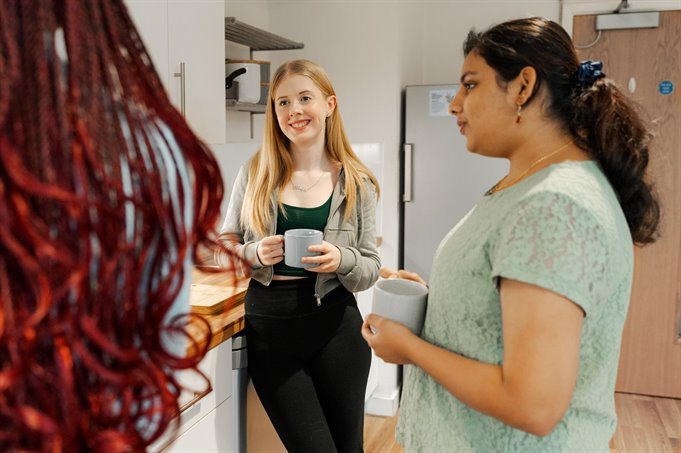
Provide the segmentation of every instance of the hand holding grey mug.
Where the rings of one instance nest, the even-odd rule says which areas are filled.
[[[398,278],[392,278],[388,279],[380,280],[374,285],[373,294],[372,312],[380,316],[400,323],[408,327],[414,334],[419,335],[422,328],[425,316],[428,293],[428,289],[425,285],[409,280]]]
[[[284,261],[287,266],[301,268],[319,267],[319,263],[305,263],[301,262],[301,257],[321,256],[321,253],[308,251],[308,248],[313,245],[322,245],[323,234],[320,230],[306,229],[293,229],[285,232],[284,237]]]

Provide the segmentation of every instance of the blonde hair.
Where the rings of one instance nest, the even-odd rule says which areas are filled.
[[[276,71],[270,86],[268,103],[266,109],[263,143],[249,163],[248,180],[241,212],[242,227],[262,235],[266,234],[274,219],[270,207],[271,193],[279,193],[291,179],[292,171],[292,158],[288,146],[289,140],[281,130],[278,124],[275,111],[275,92],[284,78],[289,75],[304,75],[313,81],[325,97],[336,95],[329,77],[320,65],[308,60],[294,60],[283,64]],[[326,121],[325,140],[325,149],[332,161],[340,163],[343,170],[346,193],[346,210],[344,214],[344,220],[348,219],[353,213],[357,197],[358,189],[363,193],[365,189],[362,178],[367,178],[375,186],[378,197],[380,191],[377,180],[371,171],[359,159],[352,149],[345,133],[338,105]],[[280,198],[278,204],[281,210],[282,204]]]

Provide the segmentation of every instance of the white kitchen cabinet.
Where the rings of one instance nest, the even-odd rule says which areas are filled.
[[[190,452],[195,453],[199,452],[204,453],[226,453],[235,451],[234,442],[233,424],[230,419],[231,416],[230,405],[232,398],[230,398],[214,409],[197,423],[175,440],[171,446],[164,451],[164,453],[181,453]]]
[[[170,73],[174,75],[180,72],[182,62],[185,67],[185,95],[186,117],[199,136],[209,143],[217,144],[225,142],[225,114],[224,23],[224,0],[203,0],[179,1],[169,0],[168,7],[169,41],[169,55]],[[182,83],[180,77],[174,77],[170,83],[170,94],[176,106],[181,104]]]
[[[229,339],[210,350],[199,365],[199,369],[209,378],[212,384],[212,391],[206,392],[205,381],[193,372],[185,371],[179,372],[179,379],[186,389],[180,396],[179,403],[182,410],[180,417],[180,425],[173,443],[162,451],[167,452],[181,451],[174,448],[185,433],[193,432],[193,427],[202,423],[205,418],[210,416],[212,420],[220,419],[220,425],[205,423],[195,433],[202,432],[201,437],[215,438],[214,443],[221,445],[233,445],[235,441],[231,426],[230,414],[224,415],[224,411],[230,412],[230,406],[233,402],[232,393],[232,340]],[[158,452],[169,441],[169,433],[149,448],[150,452]],[[214,413],[218,406],[225,406],[219,414]],[[192,451],[211,451],[198,448]],[[209,426],[214,430],[208,434]],[[181,445],[186,445],[184,440]]]
[[[168,22],[162,18],[167,18],[168,10],[167,0],[126,0],[125,3],[149,54],[163,84],[167,90],[168,84],[168,76],[169,68],[167,47],[168,49]]]
[[[197,135],[209,144],[221,144],[225,141],[224,58],[224,0],[126,0],[126,4],[171,100],[178,109],[183,111],[188,122]]]

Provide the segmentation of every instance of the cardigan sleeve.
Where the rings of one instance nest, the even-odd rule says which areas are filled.
[[[339,246],[341,253],[341,263],[336,272],[341,283],[350,291],[362,291],[371,287],[378,280],[381,263],[377,248],[375,226],[375,216],[377,199],[375,186],[366,180],[364,191],[359,191],[356,216],[358,220],[357,237],[357,247]]]
[[[248,163],[241,167],[234,184],[224,222],[217,240],[224,248],[218,247],[215,252],[214,258],[219,267],[226,268],[230,267],[229,251],[235,254],[247,263],[249,263],[252,269],[257,269],[262,267],[257,256],[257,249],[258,241],[244,241],[245,236],[242,225],[241,216],[241,209],[243,204],[244,196],[248,180]]]

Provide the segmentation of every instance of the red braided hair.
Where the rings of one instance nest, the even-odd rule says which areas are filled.
[[[170,317],[179,292],[185,287],[190,260],[200,244],[212,248],[223,190],[218,163],[171,104],[121,0],[0,0],[0,451],[142,451],[161,436],[178,414],[177,398],[181,390],[175,370],[195,369],[207,350],[186,332],[187,315]],[[167,340],[180,336],[194,346],[188,355],[174,353]],[[210,328],[204,319],[202,332],[210,337]]]

